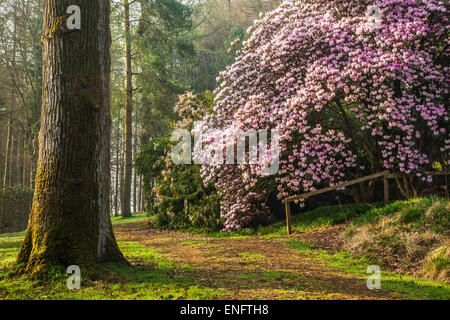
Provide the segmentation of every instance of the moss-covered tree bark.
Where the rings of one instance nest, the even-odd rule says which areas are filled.
[[[91,269],[97,262],[126,262],[117,245],[110,220],[109,192],[110,188],[110,157],[109,153],[110,135],[110,96],[109,87],[110,59],[109,50],[111,40],[109,26],[110,0],[44,0],[43,57],[43,77],[41,126],[39,136],[39,155],[36,173],[33,205],[24,241],[17,261],[24,271],[36,276],[44,275],[53,266],[79,265],[82,270]],[[67,12],[68,6],[77,5],[81,10],[81,29],[69,29],[66,22],[70,16]]]

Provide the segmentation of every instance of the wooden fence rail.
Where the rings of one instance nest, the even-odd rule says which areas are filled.
[[[381,172],[370,175],[356,179],[334,186],[332,186],[310,192],[286,198],[281,202],[285,205],[286,218],[287,230],[288,235],[292,234],[292,220],[290,207],[290,203],[297,200],[304,199],[327,192],[349,186],[363,182],[376,179],[383,177],[384,183],[384,200],[385,204],[389,204],[389,179],[392,179],[404,177],[406,175],[399,173],[390,173],[389,170],[386,170]],[[433,172],[429,172],[428,174],[433,175],[447,175],[449,171],[437,171]]]

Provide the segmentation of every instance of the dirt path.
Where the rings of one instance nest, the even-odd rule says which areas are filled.
[[[201,237],[178,232],[162,231],[142,227],[142,222],[119,225],[115,227],[117,239],[121,241],[137,241],[148,247],[159,249],[162,255],[175,261],[176,265],[180,267],[180,272],[186,272],[186,276],[193,277],[198,286],[206,286],[212,288],[222,288],[231,293],[223,299],[334,299],[393,299],[389,292],[378,290],[369,290],[366,286],[366,281],[340,270],[334,270],[312,256],[300,253],[285,246],[286,238],[269,239],[256,237],[246,238],[219,239]],[[191,268],[189,272],[182,268],[187,265]]]

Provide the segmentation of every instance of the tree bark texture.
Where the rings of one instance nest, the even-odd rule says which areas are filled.
[[[17,262],[25,271],[36,277],[46,274],[53,265],[63,266],[76,265],[89,270],[98,262],[126,262],[115,241],[110,218],[109,194],[110,190],[110,93],[109,89],[110,61],[109,51],[111,40],[109,25],[110,2],[106,0],[44,0],[43,55],[43,74],[41,126],[39,136],[39,153],[35,181],[35,190],[32,209],[26,233]],[[78,5],[81,10],[81,29],[69,30],[67,26],[67,8],[72,5]]]
[[[133,107],[132,102],[133,98],[132,79],[131,49],[130,28],[130,21],[129,4],[128,0],[124,0],[123,4],[124,8],[124,19],[125,31],[124,37],[125,45],[126,79],[126,94],[125,117],[125,145],[124,149],[125,155],[124,163],[125,169],[124,178],[124,182],[121,205],[122,217],[129,217],[132,215],[131,210],[131,192],[132,170],[132,120]]]

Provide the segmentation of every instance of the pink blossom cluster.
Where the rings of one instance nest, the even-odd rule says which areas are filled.
[[[436,159],[448,160],[450,153],[450,141],[448,95],[449,91],[449,27],[448,6],[437,0],[337,0],[333,1],[315,0],[287,2],[263,16],[247,31],[252,35],[244,43],[234,63],[220,74],[213,113],[203,119],[208,128],[279,129],[281,154],[279,174],[273,177],[264,177],[258,174],[258,165],[239,165],[203,166],[202,171],[205,182],[214,182],[223,196],[222,215],[226,218],[225,229],[230,230],[247,227],[256,216],[269,214],[266,200],[269,193],[273,191],[281,198],[348,180],[363,168],[370,171],[389,169],[422,175]],[[381,24],[375,27],[370,23],[366,8],[377,5],[381,13]],[[376,141],[367,148],[367,152],[359,152],[364,147],[355,144]]]

